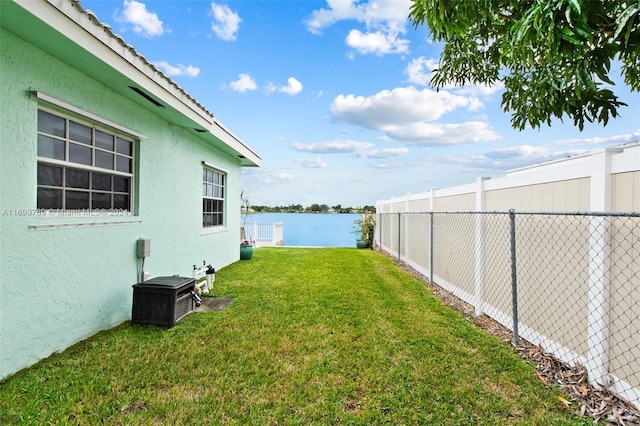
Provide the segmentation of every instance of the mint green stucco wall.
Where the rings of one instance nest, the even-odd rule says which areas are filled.
[[[222,153],[187,130],[171,125],[147,110],[123,98],[91,79],[1,29],[2,53],[0,68],[0,210],[0,379],[99,331],[131,319],[132,285],[138,281],[138,260],[136,256],[136,240],[142,237],[151,239],[151,256],[146,259],[145,269],[153,276],[174,275],[191,276],[192,265],[205,260],[219,269],[239,259],[240,166],[237,159]],[[115,218],[60,218],[17,215],[20,211],[33,212],[36,207],[37,150],[36,121],[38,102],[28,96],[30,87],[72,105],[143,134],[148,138],[138,143],[137,216]],[[201,222],[202,160],[227,171],[226,226],[212,233],[203,232]],[[71,223],[110,222],[109,226],[78,227],[65,229],[33,230],[28,226]],[[121,221],[141,221],[135,224],[128,224]]]

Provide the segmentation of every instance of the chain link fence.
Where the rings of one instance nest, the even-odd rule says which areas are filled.
[[[640,213],[567,213],[511,212],[449,212],[381,213],[377,215],[376,241],[380,248],[429,278],[431,282],[440,286],[474,307],[476,315],[486,314],[512,331],[514,345],[522,338],[549,351],[565,362],[586,366],[591,384],[610,384],[613,390],[640,408]]]

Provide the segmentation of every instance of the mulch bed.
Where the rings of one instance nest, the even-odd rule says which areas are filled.
[[[552,354],[520,337],[518,345],[515,350],[524,360],[534,365],[537,371],[536,375],[540,381],[546,385],[553,385],[558,386],[570,397],[569,400],[557,395],[559,406],[572,412],[577,416],[593,418],[594,422],[605,422],[611,425],[640,425],[640,411],[632,404],[615,394],[609,382],[597,387],[588,383],[588,376],[586,368],[578,363],[573,366],[557,358]],[[455,296],[450,292],[435,284],[430,283],[429,278],[387,253],[380,251],[395,262],[402,269],[417,279],[425,283],[438,299],[445,305],[461,313],[466,318],[477,326],[486,330],[508,344],[512,343],[512,331],[485,314],[476,317],[474,313],[474,307]]]

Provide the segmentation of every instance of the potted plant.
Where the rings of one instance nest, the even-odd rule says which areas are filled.
[[[249,240],[241,240],[240,247],[240,260],[249,260],[252,258],[253,252],[253,245],[251,241]]]
[[[249,200],[243,196],[243,191],[241,194],[241,214],[243,218],[243,223],[241,229],[240,254],[240,260],[251,260],[253,253],[253,241],[249,238],[246,237],[246,224],[247,218],[250,212],[249,204]]]
[[[354,232],[360,236],[356,241],[357,248],[373,248],[373,240],[375,228],[376,223],[374,213],[366,212],[362,215],[362,219],[358,219],[354,221]]]

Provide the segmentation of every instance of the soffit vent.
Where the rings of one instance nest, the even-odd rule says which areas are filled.
[[[136,87],[132,86],[129,86],[129,88],[147,100],[155,105],[161,107],[165,107],[162,104],[154,99],[149,95],[140,89]]]

